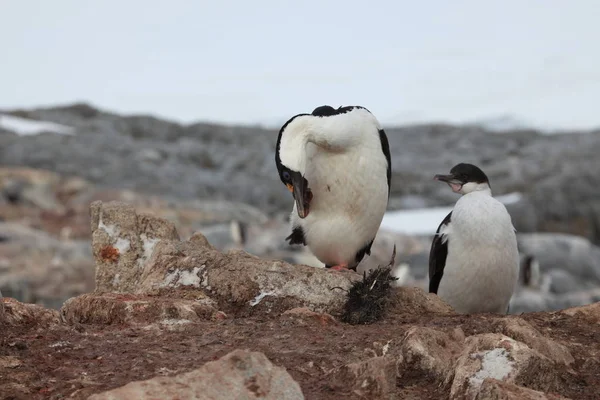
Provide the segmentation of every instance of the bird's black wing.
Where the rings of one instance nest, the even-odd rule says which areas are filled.
[[[380,128],[379,133],[382,149],[387,161],[387,173],[388,193],[389,197],[391,186],[391,157],[388,139],[386,134],[384,130]]]
[[[433,239],[429,259],[429,293],[437,293],[440,282],[443,275],[445,265],[448,252],[448,242],[449,238],[445,238],[444,242],[440,233],[441,227],[449,225],[451,221],[451,216],[452,212],[450,212],[439,225],[437,229],[436,234]]]
[[[306,245],[306,240],[303,229],[301,226],[297,226],[293,228],[292,232],[285,240],[291,245],[296,245],[294,244],[302,245]]]

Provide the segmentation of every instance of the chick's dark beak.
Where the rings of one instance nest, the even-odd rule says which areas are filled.
[[[297,212],[299,217],[303,219],[309,214],[310,208],[310,203],[312,199],[312,192],[308,186],[308,181],[298,172],[293,172],[291,175],[291,185],[288,185],[288,188],[292,193],[296,203]]]

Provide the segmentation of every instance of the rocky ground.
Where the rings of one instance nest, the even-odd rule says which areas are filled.
[[[184,241],[171,221],[138,211],[129,204],[97,201],[90,206],[92,249],[95,260],[95,291],[69,299],[58,311],[3,298],[0,309],[0,392],[3,399],[88,399],[174,398],[357,399],[596,399],[600,376],[600,308],[595,304],[558,311],[506,316],[484,314],[467,316],[455,314],[449,306],[418,288],[403,287],[390,289],[386,311],[381,319],[369,325],[351,325],[340,321],[348,299],[347,290],[363,278],[354,272],[338,272],[255,257],[239,250],[218,251],[199,232]]]

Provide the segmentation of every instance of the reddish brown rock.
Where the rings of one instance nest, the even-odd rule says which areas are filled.
[[[41,327],[49,327],[59,323],[60,319],[59,314],[57,310],[47,309],[39,305],[22,303],[12,298],[0,298],[0,325],[3,323],[9,325],[23,325]]]
[[[185,324],[202,320],[221,319],[217,309],[212,306],[212,302],[206,298],[194,300],[164,297],[152,297],[140,295],[120,294],[86,294],[67,300],[61,309],[61,316],[64,321],[71,324],[77,323],[94,324],[114,324],[147,325],[155,323],[167,325]]]

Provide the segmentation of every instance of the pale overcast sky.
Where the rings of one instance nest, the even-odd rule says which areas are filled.
[[[507,114],[535,125],[555,128],[600,126],[600,0],[407,1],[297,1],[270,0],[238,1],[64,0],[0,0],[0,108],[25,107],[84,101],[118,112],[150,113],[184,122],[207,120],[237,123],[280,123],[296,113],[311,111],[315,106],[359,104],[369,108],[382,122],[387,124],[426,121],[464,122]]]

